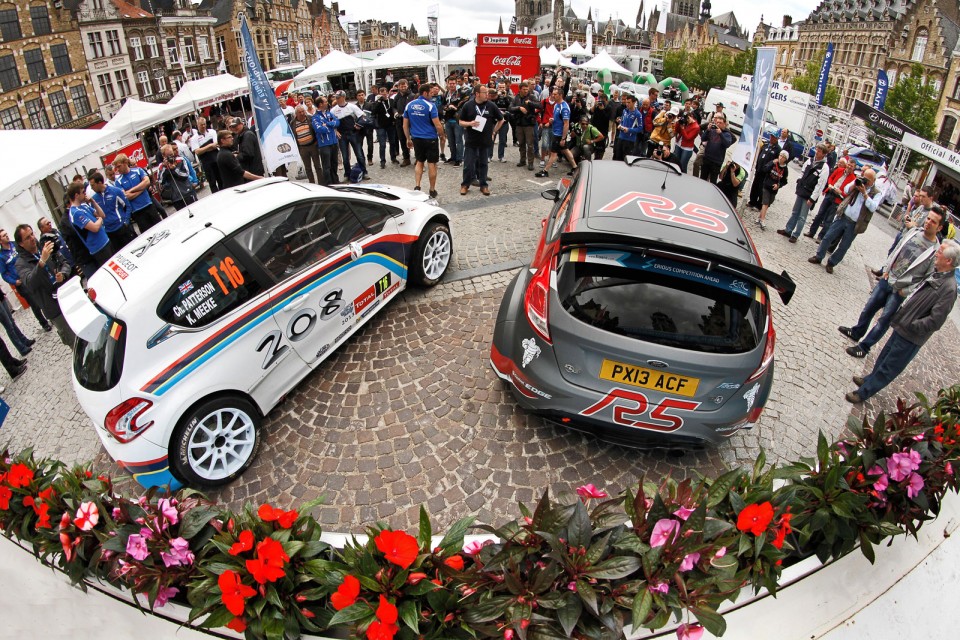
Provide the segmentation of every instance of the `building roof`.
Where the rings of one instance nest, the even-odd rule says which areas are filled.
[[[223,24],[230,23],[234,17],[233,6],[235,1],[231,0],[203,0],[198,7],[198,9],[210,11],[212,16],[216,19],[215,27]]]
[[[122,19],[129,19],[152,18],[155,16],[146,10],[130,4],[121,0],[110,0],[119,11]]]

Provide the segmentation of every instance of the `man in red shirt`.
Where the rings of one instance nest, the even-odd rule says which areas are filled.
[[[803,235],[809,238],[813,238],[819,227],[819,238],[822,239],[836,211],[837,207],[849,190],[856,177],[854,173],[857,164],[842,157],[837,160],[837,166],[829,177],[823,193],[824,198],[808,232]]]

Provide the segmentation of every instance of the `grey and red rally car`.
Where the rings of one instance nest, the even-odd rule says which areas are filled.
[[[717,443],[758,420],[772,386],[775,336],[769,292],[773,288],[787,304],[796,287],[788,275],[764,270],[752,240],[722,193],[711,183],[679,173],[674,166],[654,160],[636,159],[631,164],[609,161],[582,163],[573,180],[543,194],[554,201],[531,265],[521,271],[509,285],[499,309],[491,352],[491,363],[497,375],[509,384],[519,405],[562,424],[618,443],[696,447]]]

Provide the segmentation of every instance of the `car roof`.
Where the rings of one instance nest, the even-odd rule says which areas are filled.
[[[631,167],[622,161],[600,161],[589,163],[583,210],[579,219],[572,218],[571,232],[590,232],[622,236],[629,244],[629,239],[646,239],[678,247],[698,249],[720,257],[752,264],[759,264],[753,245],[736,213],[716,186],[704,180],[687,175],[678,175],[671,169],[656,161],[638,161]],[[673,202],[673,207],[665,206],[654,209],[653,213],[671,211],[672,218],[646,216],[639,205],[643,202],[665,202]],[[689,203],[716,210],[716,215],[686,216],[679,210]],[[711,218],[719,220],[720,224],[709,230],[710,222],[694,227]]]

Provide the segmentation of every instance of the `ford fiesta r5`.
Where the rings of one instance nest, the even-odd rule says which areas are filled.
[[[90,278],[88,292],[74,278],[61,288],[59,298],[64,315],[78,337],[74,355],[73,382],[80,404],[93,422],[107,451],[145,487],[179,482],[204,486],[220,486],[239,476],[252,462],[261,444],[261,419],[303,378],[407,286],[408,281],[424,285],[437,284],[448,267],[453,252],[447,212],[420,200],[384,199],[280,179],[266,179],[216,193],[171,216],[124,248]]]
[[[583,163],[570,184],[543,194],[555,200],[531,265],[521,270],[508,287],[499,310],[491,351],[492,369],[509,385],[518,403],[559,423],[616,442],[641,446],[700,446],[717,443],[757,421],[769,395],[773,376],[775,335],[769,289],[775,289],[786,304],[796,288],[789,276],[763,269],[753,243],[721,192],[713,184],[679,173],[673,166],[654,160],[637,160],[633,165],[609,161]]]

